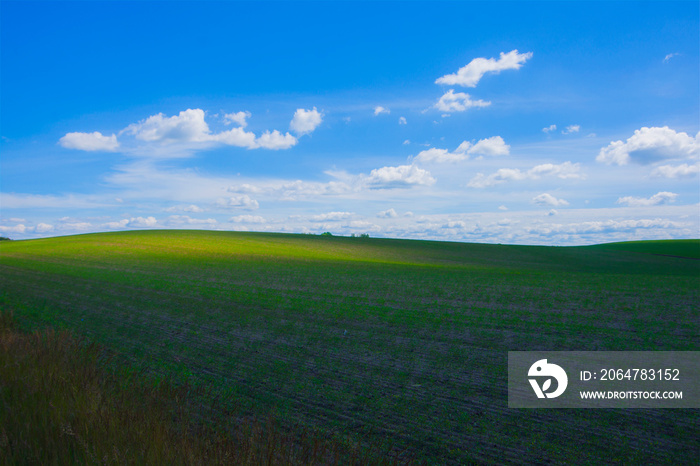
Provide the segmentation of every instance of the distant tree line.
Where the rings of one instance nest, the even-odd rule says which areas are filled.
[[[350,236],[350,237],[355,238],[368,238],[370,237],[368,233],[365,233],[357,235],[354,233],[353,232]],[[325,233],[321,233],[320,236],[332,236],[334,235],[330,232],[323,232]]]

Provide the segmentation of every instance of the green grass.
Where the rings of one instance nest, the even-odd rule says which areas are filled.
[[[10,313],[2,312],[0,316],[0,464],[136,464],[200,465],[229,464],[253,465],[296,464],[303,465],[320,463],[343,464],[393,463],[384,451],[362,449],[314,436],[302,429],[295,432],[284,432],[271,416],[263,422],[257,419],[241,418],[212,402],[207,405],[196,405],[191,402],[205,397],[202,390],[196,391],[186,384],[161,381],[157,384],[148,384],[137,374],[131,374],[105,363],[108,353],[97,345],[74,337],[70,332],[49,329],[30,334],[18,331]],[[230,423],[219,423],[216,429],[195,416],[203,410],[222,410],[231,416]]]
[[[661,240],[659,241],[644,241],[628,242],[612,243],[596,246],[596,248],[614,251],[626,251],[631,252],[687,258],[700,259],[700,241],[694,240]]]
[[[297,235],[187,231],[142,231],[0,243],[0,303],[13,307],[24,329],[66,328],[117,353],[128,365],[155,379],[164,375],[201,388],[228,408],[253,415],[275,412],[281,423],[318,429],[352,441],[385,442],[432,462],[571,461],[682,462],[690,448],[698,448],[697,410],[516,410],[507,408],[506,389],[507,350],[698,350],[700,285],[699,241],[628,243],[583,247],[536,247]],[[216,421],[216,411],[206,415]]]

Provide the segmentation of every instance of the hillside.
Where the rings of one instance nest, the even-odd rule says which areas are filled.
[[[283,422],[327,430],[346,438],[389,442],[432,461],[451,463],[470,461],[567,461],[574,457],[591,463],[615,457],[623,461],[664,462],[682,457],[700,436],[693,410],[518,410],[506,408],[507,350],[697,350],[700,261],[696,260],[700,241],[625,243],[583,247],[538,247],[276,234],[189,231],[130,231],[0,243],[0,304],[13,309],[24,328],[65,327],[108,347],[130,365],[152,375],[167,374],[205,386],[229,408],[256,416],[273,411]]]

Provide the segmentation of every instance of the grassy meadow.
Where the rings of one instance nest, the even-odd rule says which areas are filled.
[[[0,307],[13,312],[22,330],[66,329],[82,341],[97,343],[113,356],[111,365],[155,384],[163,379],[189,387],[187,403],[198,423],[219,432],[233,431],[246,419],[273,419],[291,433],[308,430],[347,445],[376,445],[395,459],[411,458],[439,464],[524,462],[693,463],[692,451],[700,451],[699,410],[677,409],[520,410],[507,408],[507,352],[517,350],[700,350],[700,240],[621,243],[581,247],[537,247],[277,234],[190,231],[137,231],[0,242]],[[0,456],[9,443],[0,437]]]

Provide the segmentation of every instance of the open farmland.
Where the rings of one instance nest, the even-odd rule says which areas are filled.
[[[507,408],[507,351],[512,350],[700,350],[700,241],[646,242],[560,248],[271,234],[186,231],[138,231],[0,243],[0,298],[26,328],[66,327],[109,348],[146,373],[171,375],[208,388],[208,393],[242,414],[263,415],[273,411],[283,424],[309,426],[355,440],[385,441],[431,462],[693,462],[690,452],[700,450],[699,410],[592,410],[520,410]]]

